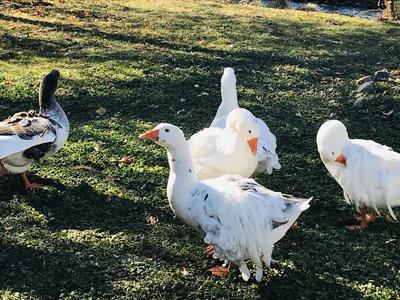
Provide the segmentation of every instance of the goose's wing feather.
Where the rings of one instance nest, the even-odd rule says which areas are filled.
[[[207,128],[193,135],[188,141],[189,150],[198,175],[202,178],[213,177],[212,174],[220,173],[219,167],[225,155],[232,152],[235,147],[236,137],[233,133],[228,130],[217,128]]]
[[[250,258],[257,264],[262,255],[270,257],[274,243],[284,236],[287,231],[303,210],[309,207],[308,202],[312,199],[289,199],[281,194],[264,188],[253,180],[243,178],[239,176],[231,176],[227,175],[201,182],[197,191],[198,199],[194,200],[197,206],[199,224],[205,233],[205,242],[214,246],[216,258],[240,261],[244,258]]]
[[[400,163],[400,154],[396,152],[390,147],[383,145],[371,140],[355,139],[353,139],[352,142],[353,144],[361,146],[367,149],[371,154],[376,156],[384,161],[389,166],[398,167]]]
[[[53,142],[56,138],[54,126],[48,118],[42,117],[31,112],[22,112],[16,114],[0,123],[0,159],[19,152],[23,151],[35,146],[42,144]]]
[[[395,220],[396,218],[392,210],[393,206],[400,206],[400,154],[395,152],[389,147],[379,144],[373,141],[356,139],[351,141],[344,149],[343,153],[346,158],[346,166],[336,166],[334,172],[331,172],[343,189],[345,199],[356,206],[357,210],[362,207],[367,207],[372,208],[379,214],[378,208],[387,208]]]
[[[266,172],[270,175],[274,169],[280,169],[281,167],[278,156],[276,153],[276,147],[277,147],[275,135],[272,133],[266,123],[262,119],[257,118],[258,126],[259,124],[260,135],[257,148],[258,158],[259,163],[255,172],[258,173],[262,173]]]
[[[309,208],[309,203],[313,198],[306,199],[296,198],[290,195],[284,194],[270,190],[257,183],[254,179],[242,178],[237,181],[242,191],[246,191],[248,193],[248,197],[253,199],[257,198],[261,198],[268,203],[268,206],[271,213],[272,235],[271,237],[274,243],[280,240],[284,236],[286,232],[293,224],[299,216],[301,212]]]

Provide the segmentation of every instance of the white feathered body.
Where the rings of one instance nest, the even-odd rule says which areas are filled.
[[[229,129],[213,128],[206,128],[192,136],[188,141],[189,149],[197,175],[200,180],[212,178],[227,174],[237,174],[247,178],[252,175],[257,167],[258,161],[257,156],[252,154],[251,150],[247,142],[236,133]]]
[[[245,260],[250,258],[257,267],[256,279],[261,280],[263,263],[269,268],[274,244],[284,236],[286,232],[304,210],[308,209],[310,199],[294,199],[266,189],[253,180],[236,175],[226,175],[211,179],[199,181],[197,177],[186,140],[182,131],[177,127],[171,124],[161,123],[151,130],[139,136],[140,138],[153,140],[167,150],[170,170],[167,188],[167,195],[170,206],[177,217],[203,234],[205,242],[214,247],[214,257],[221,259],[236,262],[244,280],[248,280],[250,276]]]
[[[383,208],[389,210],[394,219],[396,219],[391,207],[400,206],[400,154],[395,152],[391,148],[379,144],[371,140],[353,139],[343,148],[343,154],[346,159],[346,166],[338,164],[325,164],[328,170],[343,189],[345,199],[349,202],[354,204],[358,210],[363,207],[372,208],[378,213],[378,208]]]
[[[250,259],[257,267],[256,279],[260,281],[262,273],[262,262],[269,268],[272,258],[273,245],[283,237],[302,212],[308,208],[310,199],[293,199],[285,198],[282,194],[268,190],[259,185],[253,180],[240,177],[227,175],[195,183],[190,190],[189,185],[185,185],[177,180],[180,176],[174,176],[169,178],[168,189],[168,196],[171,207],[178,217],[204,235],[204,241],[214,247],[214,257],[218,259],[232,261],[238,265],[244,279],[248,278],[249,274],[245,260]]]
[[[259,125],[260,135],[258,140],[257,149],[258,164],[254,172],[257,173],[262,173],[266,172],[271,175],[274,169],[280,169],[281,167],[278,156],[276,153],[276,149],[277,145],[275,136],[270,130],[266,123],[262,119],[256,118],[257,122]],[[211,128],[216,127],[221,128],[225,128],[226,124],[226,116],[231,110],[224,116],[220,116],[220,110],[225,113],[224,109],[219,108],[218,112],[210,126]],[[251,176],[253,173],[249,174],[251,175],[246,176],[242,175],[242,176],[247,177]]]

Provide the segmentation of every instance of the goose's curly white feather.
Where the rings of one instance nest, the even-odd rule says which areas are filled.
[[[400,205],[400,154],[394,151],[389,147],[382,145],[371,140],[355,139],[349,139],[346,128],[340,121],[335,120],[331,120],[324,123],[320,128],[317,135],[317,144],[320,155],[323,162],[330,173],[343,189],[345,200],[354,205],[358,211],[362,208],[372,208],[378,213],[378,209],[388,209],[394,219],[397,220],[392,208]],[[341,155],[345,158],[345,164],[337,162],[337,157]]]
[[[205,242],[214,247],[214,256],[219,259],[232,261],[238,264],[244,280],[248,280],[251,275],[245,261],[249,259],[257,266],[256,279],[261,280],[263,269],[263,263],[269,268],[274,244],[280,240],[302,212],[308,208],[310,199],[301,199],[289,198],[279,193],[266,189],[253,180],[236,175],[227,175],[211,179],[200,181],[196,178],[188,147],[182,131],[175,126],[163,123],[156,126],[153,130],[141,135],[141,138],[148,138],[167,149],[170,168],[170,173],[167,188],[167,195],[171,208],[179,218],[199,231],[203,233]]]

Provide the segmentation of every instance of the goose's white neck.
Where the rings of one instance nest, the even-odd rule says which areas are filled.
[[[186,141],[179,146],[172,149],[167,149],[170,170],[167,188],[167,196],[171,207],[177,216],[187,223],[191,224],[191,213],[188,208],[191,206],[192,193],[196,188],[198,181]]]
[[[52,151],[48,151],[46,155],[49,156],[55,153],[61,149],[68,138],[70,127],[69,121],[67,116],[61,106],[55,101],[51,108],[44,110],[39,111],[41,114],[46,116],[57,123],[55,126],[56,130],[56,138],[54,142],[54,146]]]
[[[69,131],[69,123],[68,118],[61,106],[59,105],[57,101],[54,101],[54,104],[48,109],[41,109],[40,113],[58,122],[60,125],[65,126],[67,131]]]
[[[230,111],[239,107],[238,104],[237,93],[235,84],[231,82],[222,82],[221,87],[221,93],[222,101],[220,107],[220,109],[224,109],[229,113]]]

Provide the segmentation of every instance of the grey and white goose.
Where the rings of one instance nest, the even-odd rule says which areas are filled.
[[[10,173],[21,174],[26,189],[36,189],[44,187],[39,184],[30,182],[27,177],[26,172],[33,163],[52,155],[62,148],[68,137],[69,131],[69,122],[65,113],[54,97],[60,75],[58,70],[53,69],[44,77],[41,83],[39,93],[39,114],[33,111],[17,113],[0,123],[0,176]]]

